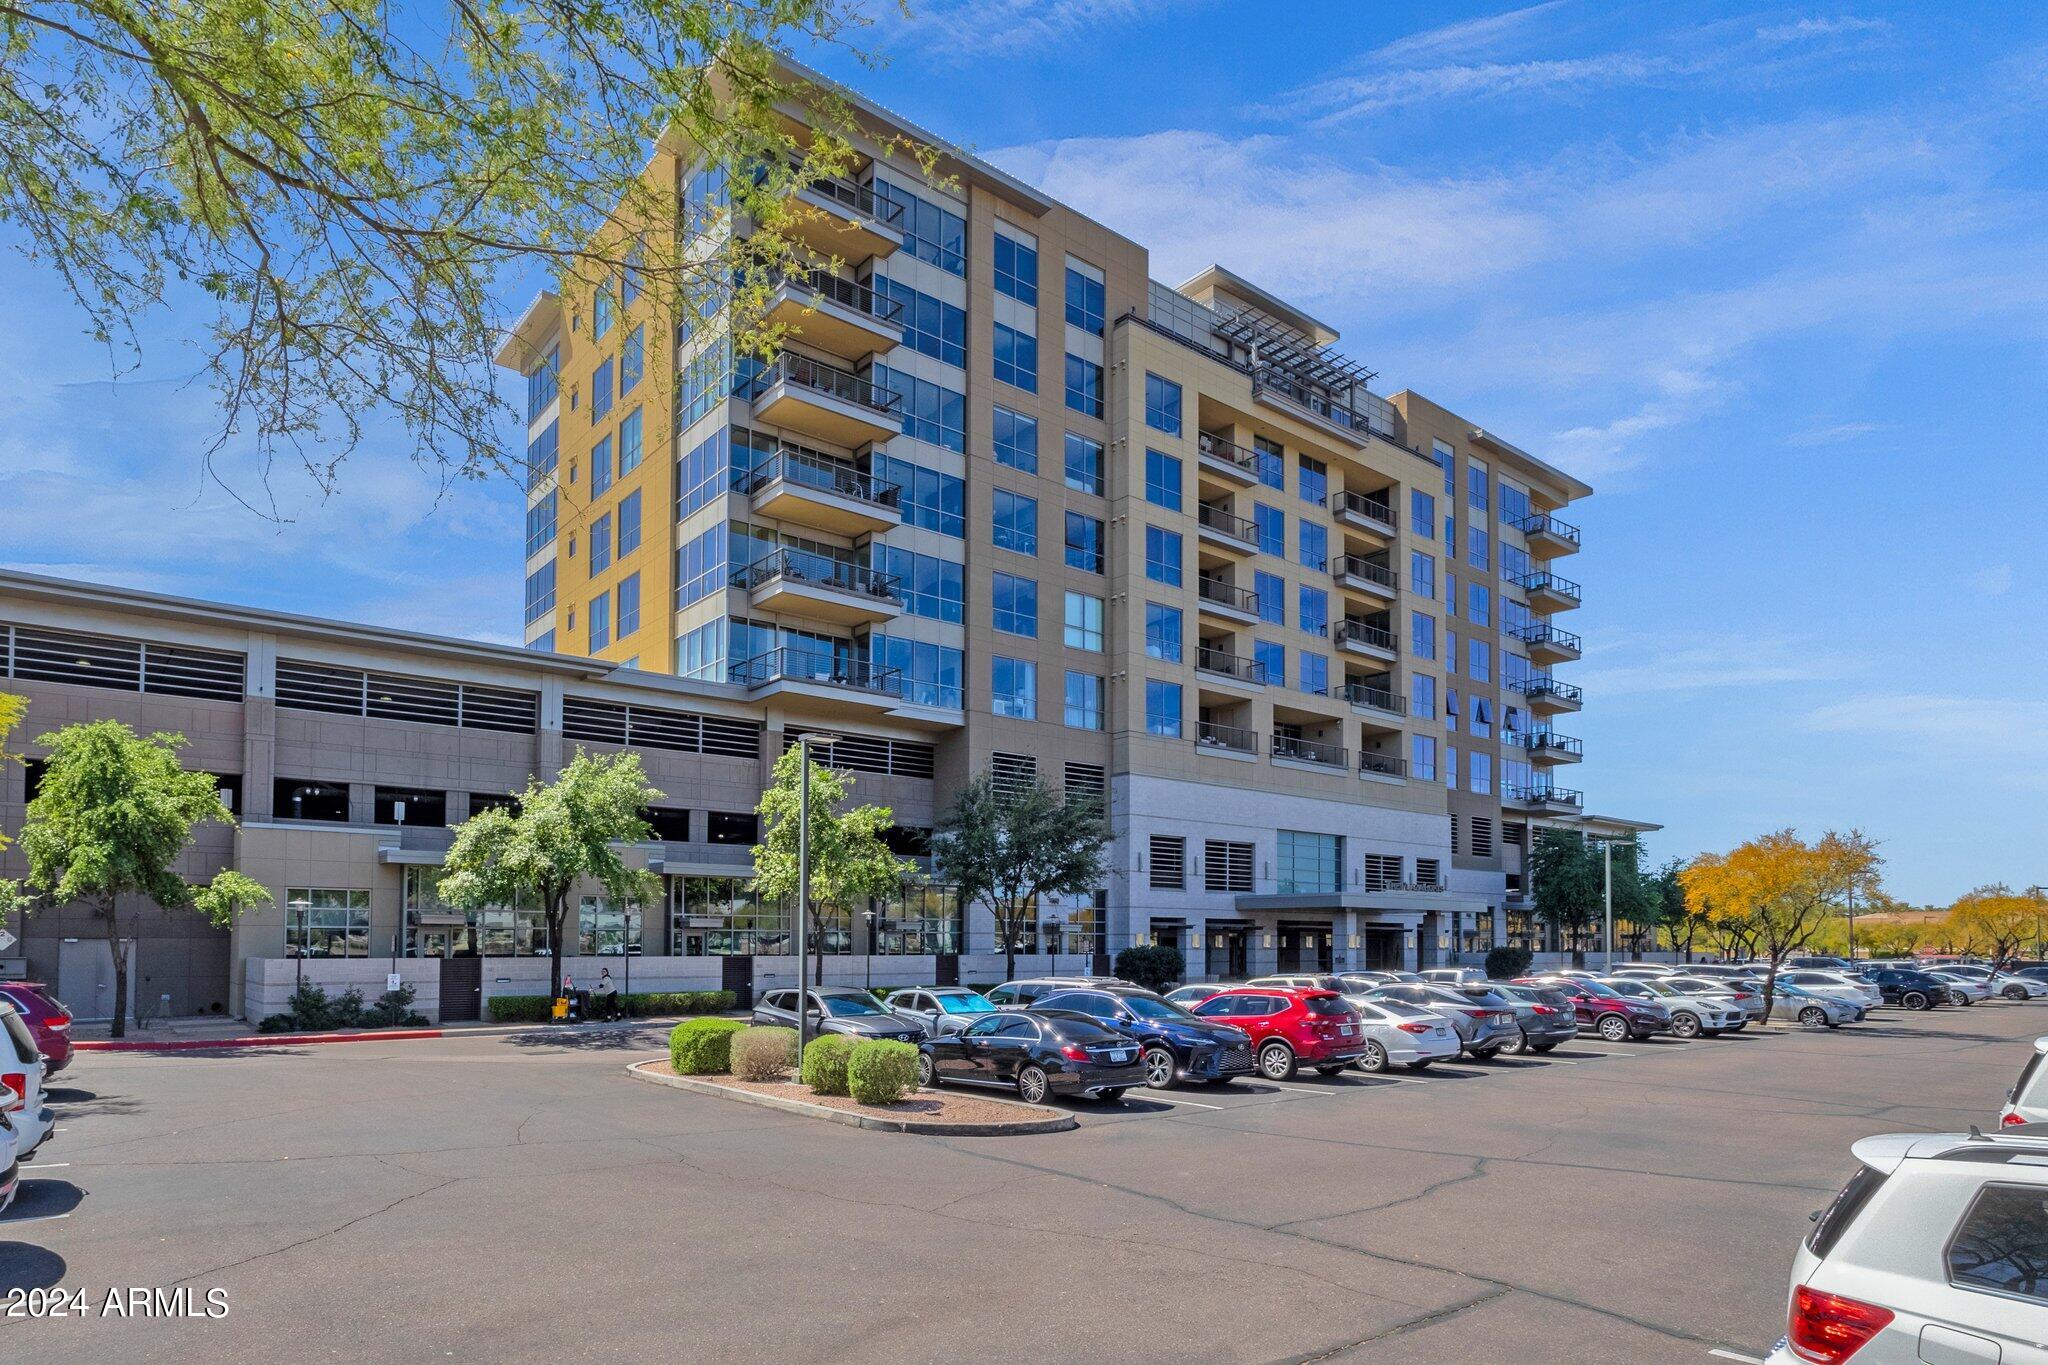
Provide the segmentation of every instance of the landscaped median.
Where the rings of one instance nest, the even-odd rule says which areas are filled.
[[[823,1034],[809,1043],[799,1066],[793,1029],[750,1026],[736,1019],[687,1020],[672,1030],[669,1059],[632,1063],[627,1072],[637,1079],[876,1131],[974,1136],[1014,1135],[1061,1131],[1079,1126],[1072,1113],[990,1097],[919,1091],[916,1084],[916,1048],[910,1044]]]

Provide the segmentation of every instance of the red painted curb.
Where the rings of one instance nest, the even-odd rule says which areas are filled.
[[[80,1051],[171,1051],[251,1047],[269,1047],[399,1040],[434,1039],[446,1036],[442,1029],[423,1030],[393,1030],[346,1034],[264,1035],[216,1039],[154,1040],[74,1040],[73,1049]]]

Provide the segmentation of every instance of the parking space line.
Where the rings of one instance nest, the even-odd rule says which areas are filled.
[[[46,1170],[63,1169],[68,1167],[71,1163],[45,1163],[35,1162],[31,1160],[22,1167],[22,1174],[27,1175]]]
[[[11,1225],[67,1219],[72,1215],[67,1212],[45,1215],[36,1215],[24,1217],[0,1217],[0,1225]]]
[[[1145,1095],[1144,1100],[1177,1105],[1182,1105],[1206,1109],[1219,1110],[1242,1106],[1227,1106],[1206,1104],[1189,1100],[1169,1097],[1155,1093]]]
[[[1742,1362],[1746,1365],[1766,1365],[1762,1358],[1757,1357],[1721,1348],[1712,1348],[1707,1352],[1711,1356],[1731,1361]]]
[[[1327,1095],[1339,1092],[1328,1088],[1267,1081],[1260,1081],[1261,1085],[1275,1089],[1315,1095]]]

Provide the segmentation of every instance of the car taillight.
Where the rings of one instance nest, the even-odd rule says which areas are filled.
[[[2028,1123],[2027,1119],[2017,1112],[2011,1112],[2000,1116],[2000,1127],[2019,1127]]]
[[[1085,1062],[1089,1060],[1089,1055],[1085,1048],[1073,1044],[1063,1045],[1060,1050],[1061,1056],[1069,1060]]]
[[[1415,1035],[1426,1035],[1431,1031],[1432,1025],[1416,1022],[1408,1022],[1397,1025],[1400,1030]]]
[[[1788,1343],[1793,1353],[1802,1360],[1827,1365],[1848,1360],[1895,1318],[1892,1310],[1801,1286],[1795,1288],[1789,1318]]]
[[[1542,1004],[1535,1004],[1533,1007],[1534,1012],[1540,1015],[1549,1015],[1557,1012],[1556,1008]]]
[[[55,1017],[48,1021],[46,1025],[50,1030],[59,1032],[68,1030],[73,1021],[69,1015]]]
[[[10,1112],[22,1110],[26,1102],[26,1085],[27,1077],[25,1073],[0,1073],[0,1087],[8,1092],[4,1102],[0,1102],[0,1109]]]
[[[1482,1008],[1464,1008],[1462,1011],[1470,1017],[1477,1019],[1485,1019],[1491,1016],[1493,1011]]]

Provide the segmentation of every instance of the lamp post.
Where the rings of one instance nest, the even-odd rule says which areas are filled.
[[[1059,953],[1058,933],[1059,921],[1048,918],[1042,923],[1042,931],[1050,945],[1050,956],[1051,962],[1050,975],[1057,979],[1057,960]]]
[[[797,742],[801,761],[799,831],[799,885],[797,929],[799,980],[796,1000],[799,1038],[799,1059],[808,1043],[809,995],[809,934],[811,889],[809,875],[809,836],[810,748],[814,743],[828,749],[839,740],[835,735],[812,733],[799,734]]]
[[[866,947],[866,984],[868,991],[872,995],[872,960],[875,950],[875,935],[877,923],[881,913],[871,908],[862,913],[868,925],[868,937]]]

